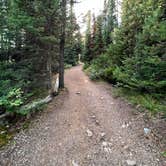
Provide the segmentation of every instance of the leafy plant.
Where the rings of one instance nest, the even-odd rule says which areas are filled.
[[[7,95],[5,96],[0,97],[0,107],[5,109],[5,110],[9,112],[13,112],[13,113],[17,111],[17,110],[23,103],[23,92],[19,87],[18,89],[14,88],[13,89],[9,91]]]

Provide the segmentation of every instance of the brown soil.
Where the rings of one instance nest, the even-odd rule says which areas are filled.
[[[141,113],[139,113],[126,102],[120,99],[114,99],[111,94],[111,86],[105,83],[95,83],[89,80],[87,76],[82,71],[80,65],[66,71],[65,78],[66,86],[68,90],[64,91],[51,102],[46,110],[33,121],[28,130],[23,130],[17,134],[12,142],[0,151],[0,165],[5,166],[76,166],[123,166],[135,164],[139,166],[162,166],[166,165],[166,161],[160,154],[162,145],[158,146],[159,144],[152,130],[149,134],[145,136],[144,131],[145,127],[150,127],[143,117]]]

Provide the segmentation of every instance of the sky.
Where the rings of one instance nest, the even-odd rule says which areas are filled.
[[[83,16],[90,10],[93,12],[91,13],[95,13],[96,17],[101,11],[102,9],[103,11],[104,1],[105,0],[79,0],[80,3],[75,4],[75,13],[79,23],[81,27],[81,32],[83,33],[85,31],[86,27],[84,23],[82,23],[83,19]]]

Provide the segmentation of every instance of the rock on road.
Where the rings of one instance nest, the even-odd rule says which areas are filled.
[[[137,119],[137,116],[133,114],[133,108],[122,100],[113,98],[111,94],[111,86],[105,83],[95,83],[89,80],[87,76],[82,71],[82,66],[76,66],[66,71],[65,76],[65,82],[68,90],[64,91],[49,104],[46,110],[36,117],[32,122],[29,129],[20,131],[9,145],[0,150],[0,165],[3,166],[125,166],[129,165],[148,166],[164,166],[166,163],[160,156],[159,150],[156,145],[152,143],[151,139],[145,139],[143,130],[144,124],[145,126],[143,119]]]

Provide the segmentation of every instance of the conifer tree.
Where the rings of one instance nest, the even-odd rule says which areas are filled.
[[[103,33],[105,45],[107,48],[109,44],[112,43],[113,39],[111,39],[111,34],[117,26],[118,22],[117,24],[116,5],[116,0],[107,0],[109,1],[105,1],[104,4],[104,9],[103,13],[104,17],[104,25],[103,23],[104,27]]]
[[[78,62],[78,55],[81,54],[82,48],[82,41],[81,39],[80,28],[77,22],[77,20],[73,10],[73,8],[76,2],[75,2],[71,0],[69,4],[69,12],[67,14],[66,30],[66,39],[65,54],[64,61],[65,59],[65,64],[73,65],[73,66],[77,64]]]
[[[84,51],[83,56],[83,60],[88,63],[92,60],[91,53],[91,11],[88,11],[88,12],[86,16],[87,26],[85,37]]]

